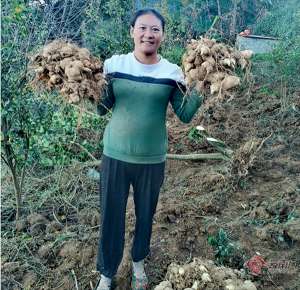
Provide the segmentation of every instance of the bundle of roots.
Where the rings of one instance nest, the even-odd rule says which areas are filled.
[[[166,276],[166,280],[162,282],[153,289],[156,290],[195,290],[210,289],[215,290],[219,289],[234,290],[255,290],[257,289],[254,283],[247,279],[246,275],[243,271],[235,270],[222,266],[216,266],[213,261],[199,258],[194,258],[192,262],[188,264],[180,265],[173,263],[169,264]]]
[[[34,87],[44,87],[51,90],[56,89],[66,98],[69,103],[77,103],[86,98],[98,102],[106,83],[103,73],[103,64],[100,59],[94,57],[90,54],[89,50],[85,48],[81,48],[74,44],[61,40],[56,40],[44,46],[38,53],[31,57],[30,68],[34,74],[34,79],[32,83]]]
[[[235,72],[238,67],[245,71],[249,66],[250,62],[249,60],[252,55],[252,51],[248,50],[243,51],[239,51],[234,48],[224,44],[216,42],[214,39],[202,38],[198,40],[192,40],[188,45],[182,61],[186,83],[189,88],[195,88],[197,92],[205,96],[209,96],[210,98],[223,97],[230,95],[235,88],[239,86],[241,81]]]

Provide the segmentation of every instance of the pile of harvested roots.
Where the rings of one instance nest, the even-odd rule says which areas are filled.
[[[219,289],[234,290],[255,290],[257,289],[255,284],[249,280],[247,280],[246,273],[243,271],[235,270],[222,266],[219,267],[215,265],[213,261],[199,258],[194,258],[193,262],[181,266],[175,263],[171,263],[168,267],[166,275],[166,280],[162,282],[153,289],[156,290],[197,290],[208,289],[215,290]]]
[[[236,75],[235,70],[239,67],[243,70],[249,67],[250,62],[249,60],[253,52],[249,50],[239,51],[234,48],[224,44],[216,42],[214,39],[202,38],[198,40],[193,40],[187,45],[187,49],[182,61],[186,81],[188,88],[195,88],[201,95],[216,97],[223,97],[231,94],[231,90],[239,86],[241,81],[239,77]]]
[[[94,57],[90,54],[89,50],[85,48],[81,48],[74,44],[61,40],[56,40],[44,46],[38,53],[31,57],[30,68],[34,73],[34,79],[32,83],[36,88],[42,86],[50,90],[57,89],[63,97],[64,96],[69,103],[77,103],[86,98],[95,101],[100,101],[101,93],[105,86],[106,82],[102,73],[103,71],[103,64],[100,59]]]

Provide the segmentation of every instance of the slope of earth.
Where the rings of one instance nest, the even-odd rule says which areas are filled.
[[[168,266],[173,262],[181,265],[189,263],[196,257],[212,260],[234,269],[243,269],[246,261],[258,252],[271,267],[256,277],[245,271],[246,277],[254,282],[258,289],[296,289],[300,283],[299,270],[300,258],[300,226],[299,191],[300,179],[299,92],[291,94],[269,93],[257,85],[243,91],[236,97],[205,112],[200,111],[190,125],[180,124],[170,109],[168,123],[169,129],[170,153],[213,152],[209,144],[188,137],[190,128],[199,125],[205,127],[211,137],[222,139],[231,149],[237,152],[250,140],[255,140],[258,145],[247,160],[240,157],[238,167],[234,162],[216,161],[193,161],[167,160],[165,179],[154,221],[150,255],[146,262],[146,268],[152,289],[165,279]],[[87,177],[87,167],[75,165],[49,174],[38,174],[38,168],[33,168],[28,174],[25,185],[26,195],[23,218],[16,224],[14,217],[12,180],[8,174],[2,174],[2,261],[2,289],[93,289],[99,275],[95,268],[100,222],[98,184]],[[128,203],[126,241],[124,256],[116,282],[116,289],[128,289],[131,274],[129,252],[134,230],[134,207],[131,194]],[[212,283],[208,289],[220,289]],[[222,242],[217,236],[221,233],[225,237]]]

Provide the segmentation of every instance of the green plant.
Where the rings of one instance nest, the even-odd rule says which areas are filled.
[[[189,131],[188,134],[188,138],[197,144],[202,144],[206,139],[206,137],[201,134],[201,130],[200,132],[196,127],[192,127]]]
[[[47,41],[53,28],[51,19],[52,3],[47,3],[48,7],[44,10],[40,7],[29,5],[27,1],[19,1],[15,0],[2,3],[2,47],[1,54],[2,60],[1,91],[2,95],[1,104],[1,159],[8,167],[12,175],[16,200],[16,219],[20,217],[22,204],[23,185],[27,169],[31,166],[38,164],[40,168],[52,168],[56,165],[65,165],[75,160],[84,161],[91,156],[86,153],[90,150],[101,150],[97,142],[92,139],[86,144],[80,145],[84,138],[77,134],[77,125],[80,118],[79,109],[54,101],[59,98],[56,93],[35,93],[30,86],[31,77],[28,71],[29,55]],[[105,123],[101,118],[91,121],[94,117],[82,117],[85,128],[89,128],[94,132],[100,129],[102,130]],[[74,145],[78,148],[74,151]]]
[[[224,229],[220,228],[216,235],[209,235],[207,239],[209,244],[213,247],[215,253],[215,257],[218,263],[222,265],[228,265],[237,267],[237,266],[241,267],[243,265],[244,261],[244,256],[241,250],[237,245],[237,244],[232,241]]]
[[[268,13],[259,19],[254,27],[254,33],[257,34],[278,37],[280,41],[280,43],[272,53],[255,56],[254,60],[264,77],[264,82],[268,81],[268,86],[288,86],[290,91],[295,91],[300,85],[299,78],[295,78],[295,75],[299,75],[300,71],[300,38],[299,34],[300,28],[300,2],[296,0],[289,0],[284,3],[281,1],[274,1],[274,4]],[[259,65],[260,62],[262,66]]]
[[[35,129],[35,122],[38,122],[39,116],[37,113],[39,109],[30,97],[32,95],[26,84],[26,72],[27,62],[26,55],[31,46],[32,34],[34,30],[29,24],[32,19],[39,16],[38,13],[29,7],[22,1],[12,1],[6,2],[2,9],[2,48],[1,52],[2,62],[2,72],[1,76],[2,80],[1,93],[2,93],[1,106],[1,148],[2,146],[1,158],[6,164],[10,170],[13,178],[16,200],[16,218],[18,219],[20,215],[22,189],[27,163],[30,157],[30,147],[32,134]]]
[[[86,47],[89,48],[94,55],[100,56],[101,59],[105,59],[114,54],[128,53],[133,47],[129,32],[130,26],[130,18],[134,11],[133,1],[108,0],[104,3],[91,0],[85,11],[85,19],[82,27],[83,39]]]

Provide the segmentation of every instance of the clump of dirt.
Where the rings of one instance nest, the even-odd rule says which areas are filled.
[[[44,244],[39,248],[37,253],[40,258],[43,259],[47,259],[47,260],[51,257],[49,256],[53,256],[57,253],[54,253],[53,249],[54,247],[53,242],[48,242]]]
[[[32,226],[32,225],[37,224],[47,224],[48,222],[48,221],[45,216],[44,216],[41,214],[35,213],[33,213],[29,215],[28,214],[27,219],[28,223]]]
[[[46,229],[46,233],[50,234],[52,233],[56,233],[62,230],[63,229],[63,225],[59,222],[55,220],[47,224]]]
[[[106,83],[103,73],[103,65],[101,60],[91,55],[88,49],[79,47],[72,43],[61,40],[56,40],[44,46],[38,53],[31,57],[30,69],[34,72],[35,76],[32,83],[34,87],[39,87],[41,84],[51,90],[56,89],[64,96],[69,103],[77,103],[86,98],[98,102]]]
[[[68,241],[63,245],[58,254],[61,257],[68,259],[78,259],[77,255],[78,255],[80,248],[80,243],[75,241]]]
[[[23,283],[22,283],[25,289],[29,289],[33,287],[37,281],[38,279],[38,278],[37,274],[31,271],[30,271],[26,273],[23,278]]]
[[[40,214],[35,213],[31,213],[27,218],[27,221],[29,225],[29,230],[28,230],[32,236],[36,235],[45,231],[47,226],[48,222],[47,218]],[[19,229],[21,228],[19,223]]]
[[[93,227],[94,227],[100,224],[100,216],[99,212],[95,209],[90,209],[86,208],[82,210],[81,210],[78,215],[79,222],[82,224],[89,225]]]
[[[257,289],[254,283],[247,279],[245,272],[229,268],[216,266],[213,261],[199,258],[194,258],[192,262],[184,265],[179,265],[175,263],[171,263],[168,268],[166,276],[166,280],[162,282],[153,289],[156,290],[188,290],[192,289],[196,290],[205,289],[245,290],[255,290]]]

